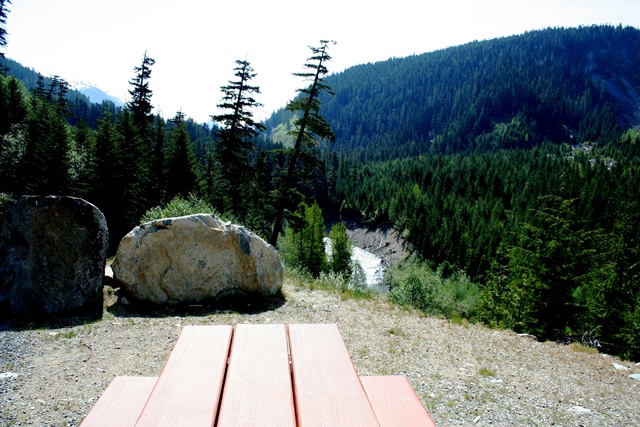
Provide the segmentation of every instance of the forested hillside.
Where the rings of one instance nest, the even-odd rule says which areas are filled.
[[[391,221],[412,244],[420,259],[443,275],[468,278],[480,284],[480,302],[464,315],[550,339],[582,339],[628,357],[640,356],[640,135],[633,127],[639,125],[640,57],[640,31],[631,28],[591,27],[578,29],[541,31],[509,38],[471,44],[434,53],[360,66],[332,77],[336,98],[327,101],[324,112],[337,134],[336,152],[327,158],[327,182],[335,181],[335,190],[329,195],[329,205],[343,213],[361,214],[370,222]],[[399,284],[394,295],[429,312],[444,312],[436,304],[438,283],[418,274]],[[466,298],[464,287],[459,287],[455,298]]]
[[[336,134],[336,150],[354,153],[367,160],[377,160],[431,153],[450,153],[468,150],[479,151],[500,148],[530,148],[546,141],[557,143],[575,141],[609,142],[620,135],[621,130],[640,123],[640,57],[638,53],[640,31],[633,28],[598,26],[572,29],[548,29],[511,37],[473,43],[424,54],[353,67],[326,78],[336,95],[324,98],[322,111]],[[267,121],[267,135],[283,142],[290,114],[282,109]]]
[[[10,76],[0,76],[0,200],[27,194],[60,194],[84,197],[104,211],[109,226],[112,249],[149,209],[189,200],[243,224],[283,248],[293,248],[303,268],[320,275],[328,264],[310,261],[323,231],[321,214],[358,215],[368,222],[390,222],[411,242],[419,266],[437,271],[438,279],[407,268],[408,277],[392,282],[391,297],[429,312],[464,316],[548,339],[584,339],[625,357],[640,358],[640,133],[632,128],[640,125],[640,29],[598,26],[573,29],[549,29],[501,39],[473,43],[426,54],[356,66],[328,76],[330,41],[322,41],[304,65],[302,95],[262,124],[254,122],[251,109],[259,105],[251,79],[257,74],[247,61],[238,61],[230,84],[221,88],[220,114],[212,117],[220,128],[196,124],[180,111],[168,119],[153,113],[151,81],[154,59],[146,57],[133,69],[129,102],[122,110],[88,105],[85,116],[70,99],[67,85],[61,78],[37,79],[33,88]],[[439,289],[451,284],[451,299],[465,299],[464,310],[456,314],[437,306]],[[470,289],[479,289],[479,299],[469,298]]]

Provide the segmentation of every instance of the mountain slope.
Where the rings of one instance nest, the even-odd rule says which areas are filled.
[[[71,88],[81,93],[87,97],[89,101],[95,104],[100,104],[106,101],[114,103],[116,107],[124,107],[125,104],[118,98],[105,92],[101,89],[91,83],[85,82],[71,82]]]
[[[622,129],[640,125],[640,30],[629,27],[594,26],[569,29],[548,29],[505,38],[473,43],[415,56],[356,66],[326,78],[337,95],[323,99],[322,114],[328,119],[338,138],[337,149],[357,150],[371,158],[401,157],[429,152],[455,152],[468,149],[481,150],[512,147],[529,148],[545,141],[557,143],[574,139],[605,142],[618,137]],[[290,121],[290,115],[280,110],[267,121],[267,136],[281,141]]]
[[[102,116],[105,111],[110,111],[114,116],[117,109],[123,106],[121,101],[90,85],[85,85],[71,84],[71,88],[67,94],[67,98],[70,104],[71,114],[68,121],[75,126],[82,120],[94,129],[97,125],[97,120]],[[8,75],[16,78],[22,82],[29,91],[33,91],[37,84],[40,74],[36,71],[21,64],[11,59],[6,58],[6,63],[8,67]],[[46,88],[52,83],[51,77],[45,77],[43,81]],[[104,98],[96,91],[102,93],[107,98]]]

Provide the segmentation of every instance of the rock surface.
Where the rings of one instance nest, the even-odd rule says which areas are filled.
[[[275,295],[282,287],[284,270],[278,254],[274,248],[256,235],[239,226],[225,223],[215,216],[203,214],[152,221],[135,228],[122,239],[112,266],[115,281],[120,284],[126,293],[138,300],[159,304],[168,303],[186,303],[210,300],[236,294],[259,294],[265,297]]]
[[[104,215],[93,205],[79,198],[50,196],[27,196],[0,206],[0,318],[31,319],[45,319],[51,317],[102,316],[102,283],[108,248],[108,230]]]

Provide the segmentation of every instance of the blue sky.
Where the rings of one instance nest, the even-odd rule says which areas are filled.
[[[385,2],[353,0],[326,0],[318,3],[295,0],[246,0],[242,2],[211,0],[109,0],[13,0],[7,23],[8,39],[7,56],[46,75],[59,75],[69,81],[80,80],[89,81],[125,101],[134,67],[140,64],[144,52],[156,60],[150,84],[154,93],[152,101],[164,117],[171,117],[179,110],[201,122],[218,113],[215,106],[220,100],[220,87],[233,77],[234,60],[246,58],[259,75],[251,82],[261,87],[262,94],[257,97],[265,106],[254,113],[261,119],[286,104],[302,84],[291,73],[300,71],[309,53],[308,47],[323,39],[334,39],[339,43],[331,48],[332,61],[329,65],[330,72],[337,72],[354,65],[427,52],[472,41],[506,36],[549,27],[573,27],[581,25],[606,24],[640,27],[640,0],[443,0],[433,1],[397,0]]]

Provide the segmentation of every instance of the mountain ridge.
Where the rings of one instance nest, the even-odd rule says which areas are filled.
[[[529,148],[547,141],[558,143],[577,137],[582,140],[603,142],[618,137],[622,130],[640,125],[640,77],[633,71],[640,68],[640,30],[632,27],[592,26],[586,27],[537,30],[514,36],[470,43],[423,54],[355,66],[327,77],[326,81],[334,89],[335,97],[324,97],[321,113],[329,122],[337,137],[336,150],[348,149],[381,159],[388,155],[399,157],[430,152],[445,152],[497,148]],[[286,143],[286,131],[291,128],[291,115],[282,109],[266,120],[267,138]],[[500,134],[505,125],[510,132],[521,135],[506,142]]]
[[[90,82],[82,81],[71,81],[70,84],[71,88],[81,93],[87,97],[89,101],[95,104],[100,104],[106,101],[112,102],[116,107],[120,108],[125,106],[125,103],[117,97],[106,92],[101,89],[96,85]]]

